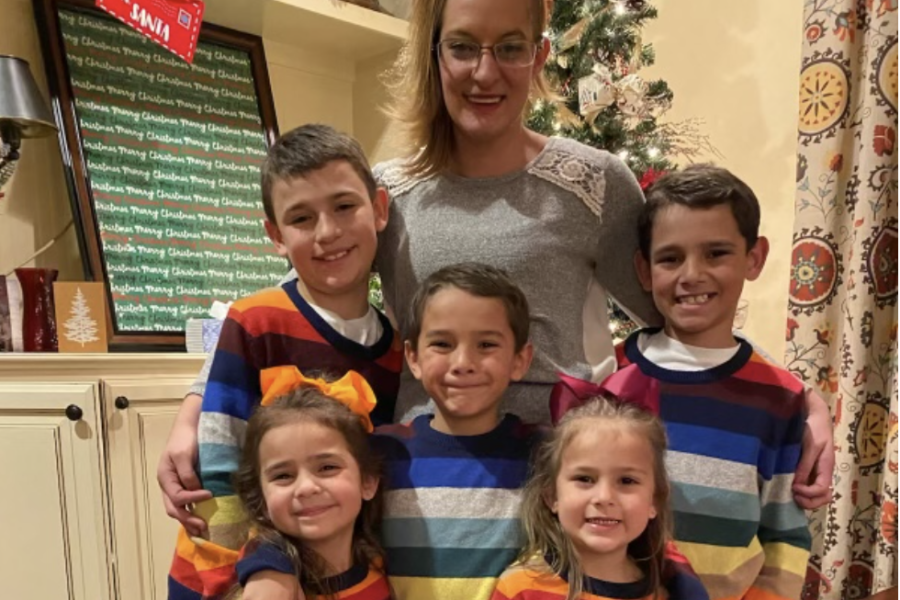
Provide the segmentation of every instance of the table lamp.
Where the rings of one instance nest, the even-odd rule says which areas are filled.
[[[41,137],[53,134],[57,131],[52,115],[40,93],[26,61],[17,57],[6,55],[0,55],[0,190],[11,177],[17,160],[22,139]]]

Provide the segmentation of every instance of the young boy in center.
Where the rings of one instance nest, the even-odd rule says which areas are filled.
[[[294,365],[305,374],[328,373],[340,376],[351,369],[363,375],[379,400],[371,418],[375,424],[391,422],[403,358],[401,347],[387,318],[368,304],[368,280],[377,245],[376,235],[387,225],[387,192],[377,187],[361,148],[355,140],[324,125],[306,125],[285,134],[270,149],[262,167],[262,188],[266,230],[279,255],[289,259],[300,278],[236,301],[231,308],[222,329],[201,406],[183,406],[177,422],[185,424],[186,431],[173,430],[173,435],[192,435],[195,426],[199,444],[198,472],[203,486],[213,497],[196,505],[193,512],[208,524],[206,538],[193,537],[181,528],[169,580],[169,600],[196,600],[221,596],[235,581],[235,564],[248,532],[248,521],[232,486],[249,418],[261,401],[260,372],[271,366]]]
[[[435,401],[436,414],[419,416],[408,424],[379,427],[372,442],[385,458],[385,512],[382,525],[382,542],[386,551],[388,576],[398,600],[488,600],[499,575],[516,556],[524,541],[519,516],[522,487],[528,475],[530,454],[540,437],[540,430],[511,414],[501,415],[500,403],[510,382],[520,380],[529,368],[533,352],[529,337],[529,307],[523,292],[500,269],[478,264],[460,264],[441,269],[423,281],[410,306],[410,332],[404,348],[410,369]]]
[[[805,418],[804,386],[788,372],[760,356],[747,342],[732,335],[734,317],[745,281],[754,281],[762,271],[768,251],[768,240],[759,236],[760,204],[750,188],[727,170],[709,165],[696,165],[662,177],[647,190],[647,201],[639,222],[640,249],[635,258],[639,278],[665,319],[664,328],[637,331],[618,348],[619,370],[604,382],[604,388],[622,399],[655,404],[668,432],[669,446],[666,462],[673,488],[674,538],[714,600],[745,598],[772,600],[800,598],[810,545],[806,514],[792,499],[791,482],[798,463]]]

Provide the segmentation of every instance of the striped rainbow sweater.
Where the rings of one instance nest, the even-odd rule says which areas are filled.
[[[794,502],[790,485],[798,463],[805,420],[805,396],[802,384],[789,373],[765,360],[743,339],[735,357],[712,369],[688,372],[664,369],[651,362],[638,350],[638,331],[617,347],[619,370],[603,383],[607,387],[626,390],[623,399],[628,400],[628,394],[654,394],[669,437],[667,467],[673,487],[671,500],[678,548],[689,560],[713,599],[786,600],[800,598],[810,546],[806,515]]]
[[[664,568],[662,585],[655,595],[650,587],[649,576],[640,581],[631,583],[615,583],[584,576],[581,600],[710,600],[699,579],[683,562],[680,556],[667,549],[668,560]],[[490,600],[565,600],[569,592],[569,584],[565,578],[552,572],[549,558],[535,557],[528,561],[512,565],[500,576],[497,586]]]
[[[209,540],[192,539],[181,529],[169,578],[169,600],[195,600],[220,597],[235,581],[234,569],[239,550],[247,539],[248,523],[230,481],[239,461],[248,419],[261,400],[260,371],[271,366],[295,365],[304,373],[324,372],[341,375],[352,368],[365,377],[377,395],[378,405],[372,416],[374,423],[389,423],[392,419],[402,363],[402,348],[387,319],[380,315],[384,330],[382,338],[372,346],[366,347],[344,337],[331,328],[299,294],[295,280],[278,287],[264,290],[234,303],[223,325],[204,396],[198,431],[199,451],[198,471],[203,487],[213,493],[213,498],[197,506],[194,511],[209,524]]]
[[[321,596],[309,597],[309,600],[391,600],[390,586],[382,570],[375,565],[356,565],[343,573],[329,578],[326,586],[336,592],[332,599]],[[237,565],[237,572],[241,586],[245,585],[250,576],[260,571],[269,570],[290,574],[295,572],[292,563],[282,551],[273,544],[265,544],[255,545],[251,542],[245,546],[246,554],[242,556]]]
[[[432,415],[422,415],[407,425],[396,425],[378,428],[372,443],[385,457],[385,512],[382,527],[382,540],[387,556],[387,571],[397,600],[487,600],[493,591],[497,578],[516,557],[524,541],[519,514],[522,486],[527,478],[532,450],[541,437],[541,429],[523,423],[514,415],[507,415],[493,431],[479,436],[460,437],[443,434],[431,428]]]
[[[545,559],[541,558],[525,564],[513,565],[501,575],[491,600],[565,600],[569,592],[569,583],[562,577],[553,573]],[[591,578],[586,576],[584,580],[583,591],[578,600],[669,600],[670,596],[663,590],[659,590],[659,595],[655,597],[646,579],[632,583],[613,583]],[[688,600],[703,600],[703,593]]]

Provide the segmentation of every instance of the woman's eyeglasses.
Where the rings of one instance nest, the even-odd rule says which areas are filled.
[[[437,44],[436,48],[439,56],[446,66],[451,69],[476,69],[480,62],[482,54],[486,50],[492,53],[497,64],[502,67],[526,67],[533,64],[537,56],[538,44],[529,41],[521,40],[503,42],[492,45],[483,46],[471,41],[455,40],[444,40]]]

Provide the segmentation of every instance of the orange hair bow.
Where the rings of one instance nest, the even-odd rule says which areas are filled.
[[[263,369],[260,374],[261,387],[264,395],[261,401],[262,406],[268,406],[277,398],[301,387],[312,387],[329,397],[347,406],[352,412],[360,417],[367,431],[371,433],[374,429],[369,414],[375,407],[377,402],[375,394],[365,378],[356,371],[350,370],[340,379],[331,383],[319,378],[305,377],[296,366],[280,366]]]

